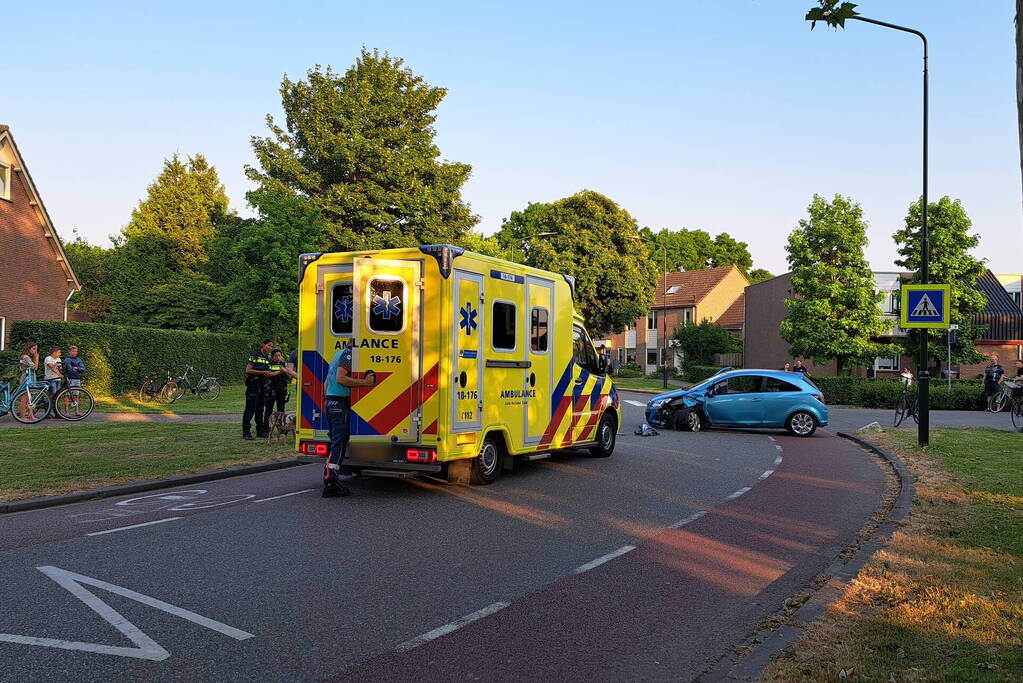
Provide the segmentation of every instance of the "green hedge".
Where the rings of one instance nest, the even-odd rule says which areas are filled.
[[[902,390],[901,380],[847,377],[814,376],[810,378],[822,391],[828,404],[835,405],[851,405],[870,408],[894,408]],[[953,380],[951,391],[944,380],[932,380],[930,390],[930,406],[935,409],[977,410],[985,407],[982,381],[972,380]]]
[[[639,378],[644,377],[643,371],[629,368],[621,367],[616,376],[622,378]]]
[[[700,382],[710,377],[719,371],[721,367],[713,366],[687,365],[682,373],[682,379],[687,382],[696,383]]]
[[[65,354],[71,344],[77,345],[87,368],[84,384],[100,395],[137,391],[145,375],[169,367],[180,373],[186,364],[217,377],[226,384],[242,383],[246,358],[259,341],[246,336],[122,326],[94,323],[43,321],[14,321],[11,327],[11,348],[20,350],[26,343],[35,342],[39,347],[40,365],[52,346],[60,346]]]

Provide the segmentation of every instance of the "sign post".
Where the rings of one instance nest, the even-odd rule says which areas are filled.
[[[918,383],[919,445],[926,446],[929,442],[929,378],[927,346],[927,330],[932,329],[948,329],[950,325],[950,285],[917,284],[901,286],[901,327],[905,329],[920,329],[920,366],[918,370]]]

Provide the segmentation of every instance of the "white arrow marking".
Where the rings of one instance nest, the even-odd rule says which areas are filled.
[[[213,630],[240,641],[254,637],[251,634],[195,613],[128,589],[96,579],[51,566],[39,566],[39,570],[80,600],[135,644],[135,648],[65,640],[0,633],[0,642],[6,642],[89,652],[156,661],[163,661],[169,657],[170,653],[122,615],[82,585],[89,585],[106,590]]]

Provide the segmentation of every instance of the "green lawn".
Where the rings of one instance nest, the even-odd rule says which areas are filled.
[[[231,414],[242,413],[244,409],[244,385],[239,385],[223,386],[220,396],[215,400],[202,400],[187,392],[171,405],[160,404],[154,401],[140,402],[137,394],[127,395],[96,397],[95,412],[114,413],[134,412],[152,414],[182,415],[205,414]],[[293,384],[287,410],[296,411],[296,402],[297,386]]]
[[[932,430],[931,445],[924,450],[915,445],[915,432],[892,430],[867,436],[898,455],[916,478],[914,507],[886,547],[875,554],[839,600],[790,651],[776,660],[761,679],[767,681],[823,680],[932,681],[1018,681],[1023,670],[1023,434],[987,429],[944,428]]]
[[[613,378],[614,385],[620,390],[637,389],[641,390],[670,391],[681,387],[669,383],[668,389],[663,389],[663,381],[660,379],[649,379],[641,377],[639,378]]]
[[[239,426],[235,424],[109,424],[0,430],[0,502],[94,488],[115,484],[223,468],[228,466],[291,458],[297,456],[292,439],[246,441],[241,438]]]

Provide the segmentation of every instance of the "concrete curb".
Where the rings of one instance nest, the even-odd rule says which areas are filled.
[[[232,477],[265,472],[306,464],[296,458],[279,461],[270,461],[253,465],[238,466],[224,469],[159,479],[89,490],[56,496],[34,498],[0,504],[0,515],[5,514],[57,506],[89,500],[129,494],[223,479]]]
[[[913,498],[913,477],[897,457],[874,444],[845,432],[836,435],[878,455],[888,463],[899,478],[900,492],[892,509],[870,538],[860,546],[854,555],[845,562],[838,556],[822,574],[831,577],[826,584],[811,593],[810,597],[802,606],[786,619],[784,624],[761,639],[761,633],[754,634],[752,640],[744,644],[754,647],[752,651],[739,661],[730,653],[706,675],[701,677],[700,681],[757,681],[775,656],[793,645],[804,635],[809,625],[823,615],[829,606],[836,601],[873,555],[886,544],[898,526],[898,522],[908,514]]]

